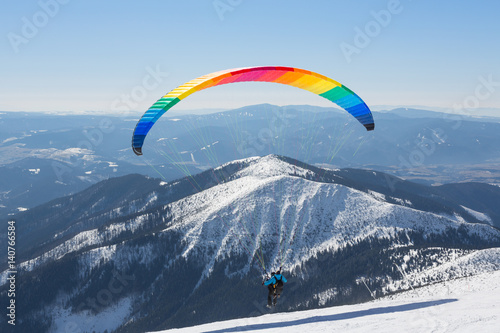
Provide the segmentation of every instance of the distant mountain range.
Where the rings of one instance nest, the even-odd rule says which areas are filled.
[[[260,285],[264,269],[269,271],[282,266],[288,282],[277,311],[289,311],[360,302],[385,294],[500,268],[497,252],[500,245],[500,187],[481,183],[469,183],[428,186],[403,180],[381,172],[348,168],[327,170],[283,156],[270,155],[232,161],[206,171],[170,182],[135,174],[104,180],[82,191],[16,214],[18,274],[16,284],[19,292],[16,301],[25,314],[19,328],[28,331],[56,331],[70,326],[86,331],[136,332],[184,326],[232,318],[253,316],[263,313],[267,290]],[[2,298],[7,291],[7,271],[0,275]],[[6,262],[2,260],[2,270],[6,269]]]
[[[367,132],[345,112],[334,108],[323,108],[304,105],[281,107],[265,104],[218,113],[169,117],[165,115],[150,133],[144,148],[145,155],[137,158],[130,149],[131,135],[138,117],[121,117],[86,115],[54,115],[34,113],[2,112],[0,116],[0,217],[37,206],[52,199],[77,192],[104,179],[135,173],[162,178],[169,181],[197,173],[236,159],[275,154],[292,157],[310,164],[330,168],[360,167],[382,171],[425,184],[441,184],[473,181],[500,185],[500,118],[450,116],[444,113],[404,108],[374,113],[377,128],[372,132]]]

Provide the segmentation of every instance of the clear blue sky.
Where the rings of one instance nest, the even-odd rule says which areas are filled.
[[[1,28],[0,57],[0,110],[53,111],[100,111],[137,110],[140,114],[165,93],[186,81],[211,72],[230,68],[260,65],[279,65],[303,68],[324,74],[346,85],[359,94],[370,105],[423,105],[445,107],[466,103],[481,107],[500,107],[500,1],[426,1],[422,0],[380,1],[303,1],[227,0],[129,1],[59,0],[35,1],[4,1],[0,15]],[[179,109],[210,108],[228,108],[257,103],[330,105],[326,100],[295,88],[266,83],[242,83],[209,89],[194,95],[175,107]],[[157,71],[163,72],[154,80],[148,72]],[[359,31],[368,32],[369,41],[359,36]],[[493,81],[487,88],[480,78]],[[382,15],[378,22],[372,12]],[[127,102],[124,95],[136,96]]]

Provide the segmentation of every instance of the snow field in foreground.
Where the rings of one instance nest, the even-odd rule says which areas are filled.
[[[257,317],[232,320],[179,329],[167,330],[161,332],[197,332],[217,333],[228,332],[301,332],[455,332],[499,332],[500,322],[500,271],[496,271],[436,284],[375,300],[367,303],[287,313],[268,314]],[[263,299],[267,296],[263,290]]]

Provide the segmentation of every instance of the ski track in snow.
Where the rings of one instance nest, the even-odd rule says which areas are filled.
[[[498,332],[500,325],[500,271],[495,271],[474,276],[436,284],[379,299],[366,303],[286,313],[266,314],[260,316],[212,323],[191,327],[161,331],[156,333],[186,333],[259,332],[288,333],[321,332],[348,332],[352,333],[379,332],[399,332],[418,333],[422,332],[467,333],[474,332],[489,333]]]

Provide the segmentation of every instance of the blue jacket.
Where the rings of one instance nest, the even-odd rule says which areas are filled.
[[[283,283],[286,283],[287,281],[285,277],[283,275],[279,274],[276,274],[273,276],[268,280],[264,282],[264,285],[269,286],[267,285],[272,285],[277,284],[280,279]]]

